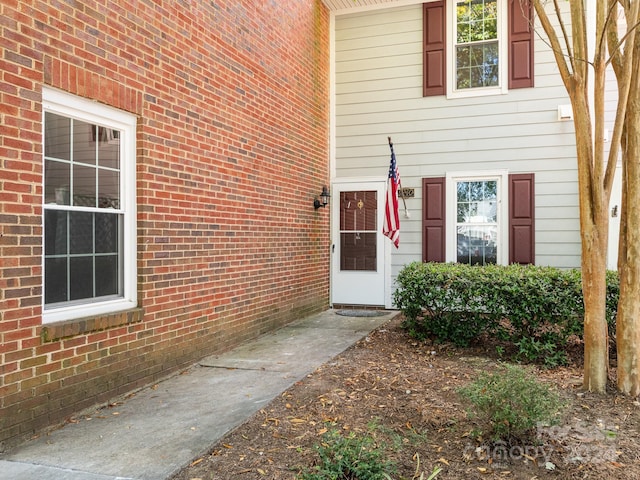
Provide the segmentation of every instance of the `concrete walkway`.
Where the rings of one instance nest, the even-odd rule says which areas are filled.
[[[112,480],[116,479],[161,480],[169,478],[202,454],[228,432],[241,424],[292,385],[381,325],[391,320],[398,312],[388,311],[382,316],[343,316],[332,309],[320,314],[297,321],[272,333],[266,334],[227,353],[206,358],[186,371],[112,405],[78,417],[78,421],[22,445],[0,457],[0,480]],[[355,311],[341,311],[357,315]]]

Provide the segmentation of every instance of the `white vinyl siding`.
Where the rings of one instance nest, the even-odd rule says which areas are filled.
[[[388,135],[393,140],[403,187],[415,188],[415,198],[406,199],[411,218],[406,219],[401,209],[401,234],[399,250],[392,255],[393,276],[408,262],[421,259],[422,247],[421,218],[422,202],[421,179],[425,177],[442,177],[449,173],[485,170],[504,170],[510,173],[535,172],[536,184],[536,264],[577,268],[580,264],[580,247],[577,178],[573,121],[557,121],[558,105],[570,103],[559,77],[553,56],[543,41],[535,38],[535,87],[512,90],[504,95],[448,99],[444,96],[422,97],[422,5],[408,6],[337,16],[335,22],[335,177],[363,178],[384,177],[388,171],[389,158]]]

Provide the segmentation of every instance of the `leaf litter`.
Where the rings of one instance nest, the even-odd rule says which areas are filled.
[[[433,478],[463,480],[483,479],[570,480],[576,479],[627,480],[640,478],[640,401],[611,392],[607,396],[580,392],[581,360],[578,356],[574,365],[550,370],[536,370],[539,379],[558,387],[568,404],[561,425],[539,428],[531,445],[491,443],[476,434],[478,426],[468,414],[456,389],[476,378],[480,372],[493,368],[499,360],[490,342],[467,348],[412,340],[401,327],[401,318],[396,318],[301,380],[211,447],[209,451],[176,474],[172,480],[210,480],[297,479],[302,468],[311,468],[317,460],[315,448],[329,431],[338,430],[346,434],[371,435],[386,446],[386,454],[399,466],[394,480],[427,478],[434,472],[440,472]]]

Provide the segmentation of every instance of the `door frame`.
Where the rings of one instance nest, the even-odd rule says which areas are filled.
[[[379,195],[378,202],[378,219],[377,232],[378,245],[382,245],[377,254],[382,255],[382,271],[384,298],[384,306],[387,310],[392,308],[391,291],[391,242],[382,233],[382,220],[384,216],[386,184],[389,179],[385,176],[375,176],[377,177],[338,178],[333,180],[331,187],[333,198],[331,204],[331,235],[330,278],[330,304],[333,308],[333,290],[335,282],[335,276],[339,271],[339,252],[337,247],[340,241],[340,201],[336,186],[347,186],[354,190],[366,190],[383,186],[383,195]]]

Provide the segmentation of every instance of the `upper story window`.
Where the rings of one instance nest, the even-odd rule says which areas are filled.
[[[471,88],[496,87],[500,85],[500,54],[498,34],[498,20],[499,16],[497,0],[460,0],[456,2],[454,19],[455,25],[455,89],[458,90]]]
[[[510,89],[534,87],[534,71],[533,10],[531,0],[435,0],[423,3],[423,95],[457,97],[505,93]]]
[[[135,177],[135,116],[74,96],[44,87],[43,92],[44,126],[43,130],[44,144],[44,286],[44,321],[48,322],[108,313],[136,306]]]

